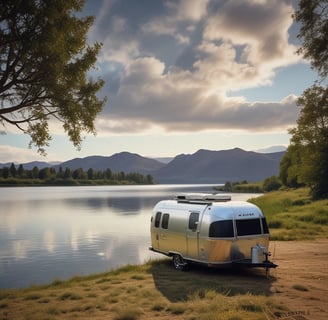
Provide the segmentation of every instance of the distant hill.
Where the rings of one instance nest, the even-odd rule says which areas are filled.
[[[279,152],[266,154],[253,152],[235,148],[235,149],[219,151],[200,150],[193,154],[189,155],[180,154],[169,163],[155,172],[154,176],[155,180],[161,183],[224,183],[227,181],[237,181],[246,180],[250,182],[259,181],[273,175],[277,175],[279,171],[279,164],[285,152]]]
[[[228,181],[232,182],[246,180],[250,182],[260,181],[273,175],[278,175],[279,171],[279,165],[285,151],[269,153],[263,153],[247,151],[237,148],[234,149],[217,151],[203,150],[199,150],[193,154],[183,154],[177,155],[174,159],[167,163],[162,162],[158,160],[145,157],[133,153],[125,152],[118,153],[111,156],[91,156],[83,158],[77,158],[58,164],[54,165],[44,162],[31,162],[23,165],[25,169],[31,170],[35,165],[40,169],[48,166],[57,168],[62,167],[63,169],[68,168],[72,170],[80,168],[86,171],[90,168],[96,170],[103,171],[109,168],[114,173],[122,171],[126,173],[135,172],[145,175],[149,174],[152,175],[157,183],[215,183],[220,184]],[[12,163],[0,165],[9,167]]]
[[[31,170],[35,167],[38,167],[38,169],[42,169],[48,167],[52,167],[60,163],[61,162],[53,162],[35,161],[31,161],[33,162],[24,163],[23,166],[25,170]],[[9,163],[0,163],[0,168],[6,167],[10,167],[12,164],[12,162],[7,162]],[[14,163],[16,166],[17,167],[20,165],[15,162]]]
[[[137,172],[143,174],[151,174],[165,165],[161,162],[150,158],[143,157],[137,154],[126,152],[121,152],[108,157],[100,156],[91,156],[84,158],[76,158],[62,163],[54,167],[58,167],[74,169],[81,168],[86,171],[90,168],[97,170],[103,171],[110,168],[112,172],[120,172],[122,171],[126,173]]]

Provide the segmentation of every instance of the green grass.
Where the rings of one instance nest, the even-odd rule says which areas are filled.
[[[266,216],[267,222],[270,229],[271,236],[271,240],[308,240],[318,238],[326,238],[328,233],[328,199],[317,201],[312,201],[309,194],[309,190],[305,188],[299,188],[301,189],[269,192],[260,197],[251,199],[249,201],[259,206]]]

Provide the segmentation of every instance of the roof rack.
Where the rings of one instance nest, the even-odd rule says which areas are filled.
[[[229,201],[231,200],[231,196],[230,195],[222,194],[215,194],[195,193],[182,193],[175,195],[174,199],[179,201],[182,202],[196,202],[223,202]]]

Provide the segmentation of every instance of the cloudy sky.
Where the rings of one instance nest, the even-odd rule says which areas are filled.
[[[72,158],[93,155],[111,155],[118,152],[127,151],[150,157],[174,156],[181,153],[193,153],[199,149],[221,150],[239,147],[248,150],[257,150],[276,145],[289,145],[289,137],[287,130],[295,125],[299,110],[295,103],[298,96],[315,81],[316,75],[311,69],[308,63],[295,53],[300,42],[296,38],[298,27],[291,17],[298,1],[285,0],[87,0],[83,13],[95,15],[95,22],[88,35],[90,43],[97,41],[104,43],[97,64],[97,69],[92,72],[92,77],[101,77],[107,82],[100,95],[108,97],[106,105],[96,121],[97,136],[87,136],[83,143],[81,151],[76,150],[62,131],[54,125],[52,129],[53,138],[46,158],[39,156],[34,149],[28,149],[29,138],[7,127],[7,135],[0,135],[0,162],[15,161],[21,163],[34,160],[55,161],[64,161]]]

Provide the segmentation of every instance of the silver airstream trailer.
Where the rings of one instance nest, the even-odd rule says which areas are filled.
[[[269,268],[274,268],[278,266],[267,259],[270,255],[267,249],[269,244],[269,232],[264,215],[258,207],[248,202],[231,201],[231,196],[215,194],[190,194],[186,193],[177,195],[174,200],[162,200],[155,205],[151,219],[151,245],[150,250],[173,257],[174,268],[181,270],[185,269],[189,262],[203,263],[209,266],[221,266],[237,264],[249,267],[264,267],[268,273]]]

